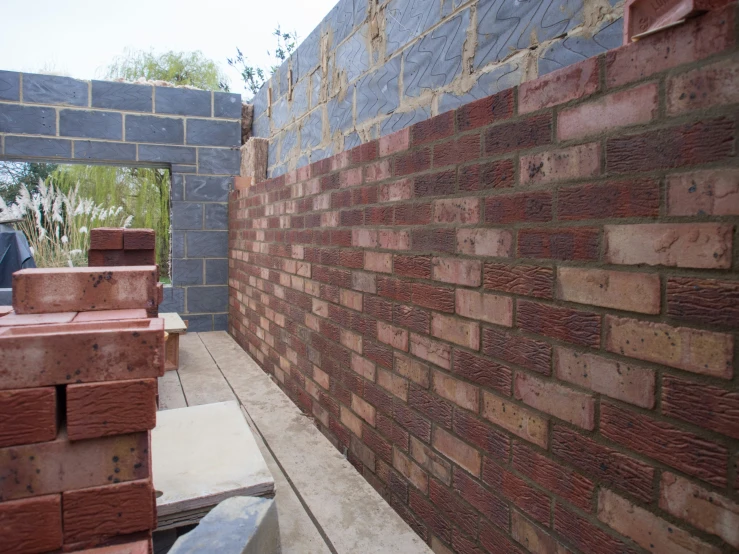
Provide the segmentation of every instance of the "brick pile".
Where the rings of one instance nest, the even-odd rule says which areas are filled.
[[[122,545],[104,552],[149,553],[151,532],[156,526],[156,506],[151,471],[151,429],[155,426],[157,379],[164,371],[164,320],[147,318],[146,311],[159,304],[158,269],[154,266],[134,267],[49,269],[22,270],[13,275],[13,310],[0,317],[0,551],[27,554],[56,551],[73,552],[109,544]]]
[[[439,552],[719,553],[739,550],[739,391],[735,367],[739,324],[737,111],[739,96],[736,3],[672,29],[557,71],[231,195],[230,211],[230,332],[411,526]]]

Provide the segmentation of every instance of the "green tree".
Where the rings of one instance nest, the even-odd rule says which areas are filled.
[[[266,73],[264,69],[249,64],[247,57],[244,56],[242,51],[237,47],[237,57],[227,59],[228,65],[238,70],[247,89],[253,96],[256,95],[266,80]],[[279,24],[273,33],[277,40],[276,48],[273,55],[268,49],[267,53],[270,57],[274,57],[274,64],[269,67],[270,75],[274,74],[295,49],[298,42],[298,37],[296,32],[286,33],[282,31]]]
[[[105,77],[109,79],[123,79],[127,81],[135,81],[140,78],[166,81],[176,85],[187,85],[206,90],[229,91],[228,79],[216,63],[205,57],[201,51],[189,52],[179,52],[171,51],[160,54],[144,51],[126,50],[124,54],[115,59],[107,68]]]
[[[24,185],[32,192],[36,190],[39,180],[46,181],[51,174],[58,168],[57,164],[45,163],[0,162],[0,195],[7,205],[12,203],[19,193],[21,187]]]

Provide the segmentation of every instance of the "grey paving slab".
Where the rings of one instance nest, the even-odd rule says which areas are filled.
[[[74,159],[105,161],[132,161],[136,159],[136,145],[131,144],[83,140],[74,140]]]
[[[401,56],[396,56],[378,69],[362,77],[357,83],[356,102],[356,114],[357,125],[374,117],[391,113],[398,108],[400,101],[399,83],[401,64]]]
[[[223,177],[192,175],[186,175],[185,180],[185,200],[190,201],[202,201],[225,202],[228,200],[228,195],[233,181],[232,177]]]
[[[242,109],[242,100],[241,95],[237,93],[213,92],[213,116],[218,118],[241,119]]]
[[[228,230],[228,205],[225,203],[207,203],[205,206],[205,229],[222,230]]]
[[[230,149],[226,148],[200,148],[198,152],[198,173],[202,174],[225,175],[235,175],[239,174],[241,157],[240,150],[235,148]]]
[[[190,117],[187,121],[187,144],[201,146],[240,146],[241,142],[241,126],[239,121],[225,121],[201,119],[191,119]]]
[[[201,405],[232,400],[236,399],[229,386],[209,352],[196,332],[192,332],[192,318],[183,317],[191,322],[187,333],[180,336],[180,366],[178,371],[183,391],[189,406]]]
[[[72,141],[63,139],[54,139],[14,136],[5,136],[5,155],[10,156],[20,156],[38,158],[72,158]]]
[[[20,101],[20,73],[8,71],[0,71],[0,100],[16,101]]]
[[[206,275],[205,284],[210,285],[223,285],[228,284],[228,259],[210,259],[206,261]]]
[[[204,265],[202,259],[172,259],[173,266],[172,279],[173,285],[200,285],[204,284]]]
[[[122,121],[122,114],[118,112],[87,110],[61,109],[59,113],[59,132],[60,136],[117,140],[122,140],[122,132],[123,128]]]
[[[172,144],[184,144],[184,120],[180,118],[160,117],[155,116],[133,115],[126,115],[125,122],[125,131],[126,141],[131,142],[159,143]]]
[[[51,104],[84,106],[88,106],[88,83],[67,77],[49,75],[31,74],[25,73],[23,77],[22,84],[24,102],[31,103]]]
[[[159,401],[158,410],[164,410],[182,408],[187,406],[186,400],[182,388],[177,371],[168,371],[163,376],[158,378],[158,393]]]
[[[152,112],[153,100],[153,87],[148,85],[99,81],[92,81],[92,106],[100,108],[112,109],[141,112]]]
[[[190,202],[172,201],[172,216],[171,221],[173,230],[182,230],[193,229],[198,230],[203,229],[203,203]]]
[[[186,240],[187,256],[191,258],[226,258],[228,254],[228,233],[225,231],[188,231],[186,234]]]
[[[441,6],[439,0],[390,0],[385,11],[387,43],[387,51],[389,55],[394,53],[438,23],[441,19]]]
[[[212,111],[212,99],[210,91],[205,91],[171,87],[155,87],[155,112],[158,113],[180,115],[205,116],[206,117],[210,116]]]
[[[56,110],[52,108],[34,107],[0,103],[0,132],[5,133],[10,133],[44,135],[56,135]]]

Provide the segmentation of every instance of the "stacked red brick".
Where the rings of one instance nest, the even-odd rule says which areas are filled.
[[[683,25],[438,116],[397,133],[233,194],[230,206],[230,331],[289,395],[422,537],[439,551],[472,552],[735,552],[739,545],[739,393],[734,369],[739,310],[736,231],[739,213],[739,171],[736,154],[739,65],[736,44],[736,4]]]
[[[147,318],[146,311],[159,302],[157,267],[97,269],[89,268],[22,270],[13,275],[13,312],[0,318],[0,551],[24,553],[77,550],[111,542],[135,542],[145,552],[157,521],[151,473],[150,431],[155,425],[157,377],[163,374],[164,354],[163,320]]]

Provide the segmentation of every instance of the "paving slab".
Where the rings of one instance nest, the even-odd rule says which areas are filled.
[[[180,362],[178,372],[183,391],[188,405],[192,406],[232,400],[236,399],[230,387],[223,377],[212,357],[199,337],[197,333],[188,333],[180,337]]]

